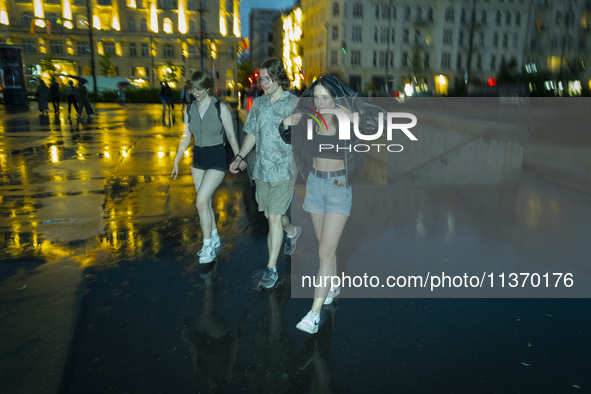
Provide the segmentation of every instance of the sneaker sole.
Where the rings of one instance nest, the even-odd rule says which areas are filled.
[[[310,328],[306,326],[300,325],[300,323],[299,322],[296,326],[297,329],[304,332],[311,334],[314,334],[318,332],[318,327],[315,327],[315,331],[314,328]]]

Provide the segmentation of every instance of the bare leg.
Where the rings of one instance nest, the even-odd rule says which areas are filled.
[[[282,215],[266,215],[268,219],[269,225],[268,244],[269,258],[267,266],[271,268],[276,269],[276,264],[283,238]]]
[[[204,240],[205,239],[210,239],[213,228],[215,228],[215,216],[212,207],[212,197],[215,191],[222,181],[225,174],[224,172],[215,170],[209,170],[205,171],[195,168],[191,168],[194,182],[197,193],[196,204],[200,220],[200,224]]]
[[[324,277],[329,277],[336,274],[336,251],[339,241],[348,218],[347,216],[329,213],[322,214],[311,214],[312,219],[316,234],[319,241],[319,253],[320,265],[317,278],[318,282],[324,284]],[[311,310],[319,314],[323,304],[330,289],[330,281],[327,279],[327,286],[323,286],[315,288],[314,302]]]

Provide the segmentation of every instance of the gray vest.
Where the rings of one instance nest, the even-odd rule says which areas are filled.
[[[188,107],[189,115],[189,121],[188,128],[194,137],[194,145],[201,147],[220,145],[224,143],[223,134],[223,126],[215,106],[217,99],[212,96],[210,103],[203,117],[200,116],[198,102],[196,101]]]

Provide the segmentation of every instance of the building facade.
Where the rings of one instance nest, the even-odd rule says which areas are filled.
[[[489,78],[495,78],[503,61],[517,60],[517,69],[535,64],[535,70],[556,72],[560,65],[572,61],[585,63],[589,52],[586,36],[589,29],[589,0],[575,0],[550,0],[440,0],[420,1],[326,0],[322,1],[302,0],[303,22],[304,73],[307,85],[316,77],[326,72],[339,76],[359,91],[375,90],[379,91],[400,90],[408,82],[419,89],[432,91],[442,80],[447,85],[468,79],[485,81]]]
[[[253,65],[256,69],[264,60],[276,56],[276,52],[274,44],[275,36],[273,29],[273,24],[277,19],[281,17],[282,11],[275,9],[261,9],[253,8],[249,16],[249,24],[250,52]]]
[[[138,85],[157,85],[160,80],[169,79],[172,65],[180,83],[194,71],[203,68],[213,72],[216,87],[220,92],[233,91],[237,75],[237,55],[241,41],[239,7],[239,0],[89,0],[89,8],[85,0],[16,0],[11,2],[0,0],[0,40],[8,44],[22,47],[23,61],[29,77],[47,77],[41,67],[42,61],[51,55],[58,75],[72,74],[90,77],[90,45],[94,47],[96,76],[102,76],[101,60],[105,54],[110,55],[110,75],[132,79]],[[89,39],[89,28],[92,28],[93,42]]]

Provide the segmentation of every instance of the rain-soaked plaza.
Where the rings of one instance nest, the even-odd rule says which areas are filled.
[[[587,291],[576,287],[551,300],[551,292],[520,299],[483,289],[464,298],[411,298],[401,293],[345,293],[325,310],[318,334],[310,335],[294,329],[311,302],[291,295],[302,273],[317,270],[316,244],[309,217],[301,211],[305,189],[300,181],[292,200],[293,219],[304,228],[296,253],[290,258],[280,253],[278,286],[269,291],[260,291],[252,274],[266,263],[267,222],[258,209],[248,175],[228,173],[213,198],[223,249],[216,264],[198,265],[201,237],[188,155],[183,159],[178,180],[171,181],[170,173],[182,128],[181,111],[163,114],[159,105],[128,105],[98,104],[96,118],[79,120],[62,115],[38,116],[36,111],[14,112],[0,107],[0,393],[192,393],[196,392],[247,393],[344,393],[387,392],[564,393],[591,392],[591,303]],[[351,275],[400,269],[410,274],[424,260],[446,272],[452,262],[459,271],[480,274],[484,272],[571,272],[581,282],[591,277],[591,194],[539,178],[539,170],[522,170],[515,181],[496,184],[448,185],[375,185],[376,179],[361,180],[356,187],[352,215],[338,250],[339,270]],[[374,251],[387,251],[389,267]],[[434,162],[439,166],[448,165],[443,155]]]

